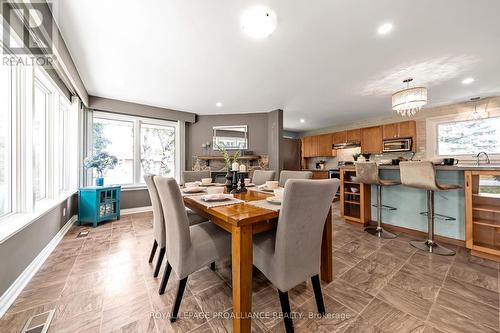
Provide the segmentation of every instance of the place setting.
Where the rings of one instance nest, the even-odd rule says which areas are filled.
[[[190,200],[191,199],[209,208],[214,207],[242,203],[245,201],[238,199],[234,198],[233,194],[224,193],[224,187],[215,186],[213,187],[209,187],[204,190],[205,194],[198,195],[194,196],[190,196]]]
[[[279,211],[281,209],[281,205],[283,200],[284,190],[284,188],[279,187],[274,189],[272,192],[275,195],[265,198],[267,199],[262,200],[252,201],[246,202],[246,204],[261,208],[267,209],[275,211]]]

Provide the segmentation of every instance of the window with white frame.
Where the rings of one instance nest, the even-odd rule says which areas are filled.
[[[456,114],[431,118],[427,119],[427,150],[430,152],[429,157],[460,157],[460,160],[474,160],[476,155],[480,152],[486,152],[492,157],[496,158],[500,157],[500,115],[499,110],[492,110],[482,118],[476,119],[472,119],[471,114],[467,113]]]
[[[76,178],[78,173],[76,153],[71,152],[71,145],[76,145],[77,140],[78,116],[76,108],[72,112],[71,103],[42,68],[23,64],[20,62],[15,65],[2,64],[0,74],[0,218],[6,218],[9,214],[36,212],[41,212],[48,208],[53,201],[69,194],[76,190]]]
[[[179,143],[178,122],[165,121],[140,117],[130,116],[101,112],[94,112],[92,133],[93,149],[94,154],[105,152],[117,158],[118,164],[113,168],[106,171],[104,175],[105,184],[138,185],[144,183],[143,176],[147,174],[155,174],[178,178],[180,167],[180,158],[177,146]],[[92,181],[98,176],[94,169]]]
[[[455,156],[475,154],[482,151],[493,154],[500,154],[500,117],[493,117],[484,119],[468,120],[440,123],[437,126],[437,134],[438,146],[437,148],[438,156]]]
[[[1,64],[0,73],[0,217],[10,214],[12,210],[12,119],[11,96],[12,89],[11,88],[12,83],[11,76],[12,71],[10,67]]]

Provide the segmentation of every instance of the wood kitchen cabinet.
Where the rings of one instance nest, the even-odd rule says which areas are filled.
[[[492,260],[500,261],[500,196],[494,192],[498,192],[498,186],[492,185],[482,187],[482,183],[487,183],[496,177],[500,177],[500,171],[465,171],[465,198],[466,216],[465,231],[466,247],[471,249],[471,254]]]
[[[388,124],[382,126],[383,136],[384,140],[390,139],[407,138],[416,138],[416,121],[406,121],[404,122]]]
[[[323,156],[325,157],[332,156],[332,142],[333,144],[332,138],[332,134],[326,134],[318,136],[318,156]]]
[[[416,122],[414,121],[407,121],[399,123],[399,138],[413,138],[414,141],[416,141]]]
[[[336,156],[336,151],[332,150],[332,134],[323,134],[325,135],[311,136],[302,138],[302,154],[303,158],[318,157],[325,157]]]
[[[351,130],[347,130],[346,133],[346,138],[347,142],[360,142],[361,140],[361,129],[355,129]]]
[[[333,144],[339,144],[347,142],[346,139],[346,131],[342,131],[340,132],[336,132],[332,134],[333,136]]]
[[[381,126],[374,126],[376,127],[363,128],[361,131],[361,149],[362,153],[369,153],[374,154],[383,152],[382,151],[383,132]]]
[[[384,140],[389,139],[394,139],[398,137],[399,133],[399,127],[398,123],[393,123],[391,124],[387,124],[382,126],[383,138]]]

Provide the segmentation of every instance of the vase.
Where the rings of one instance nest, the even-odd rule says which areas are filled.
[[[97,177],[95,180],[95,185],[98,186],[103,186],[104,184],[104,178],[102,177]]]

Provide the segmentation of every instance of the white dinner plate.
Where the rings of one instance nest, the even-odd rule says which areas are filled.
[[[280,198],[274,196],[272,197],[267,197],[266,200],[270,203],[278,205],[281,205],[282,202]]]
[[[190,187],[182,189],[182,192],[187,193],[198,193],[203,192],[207,189],[203,187]]]

